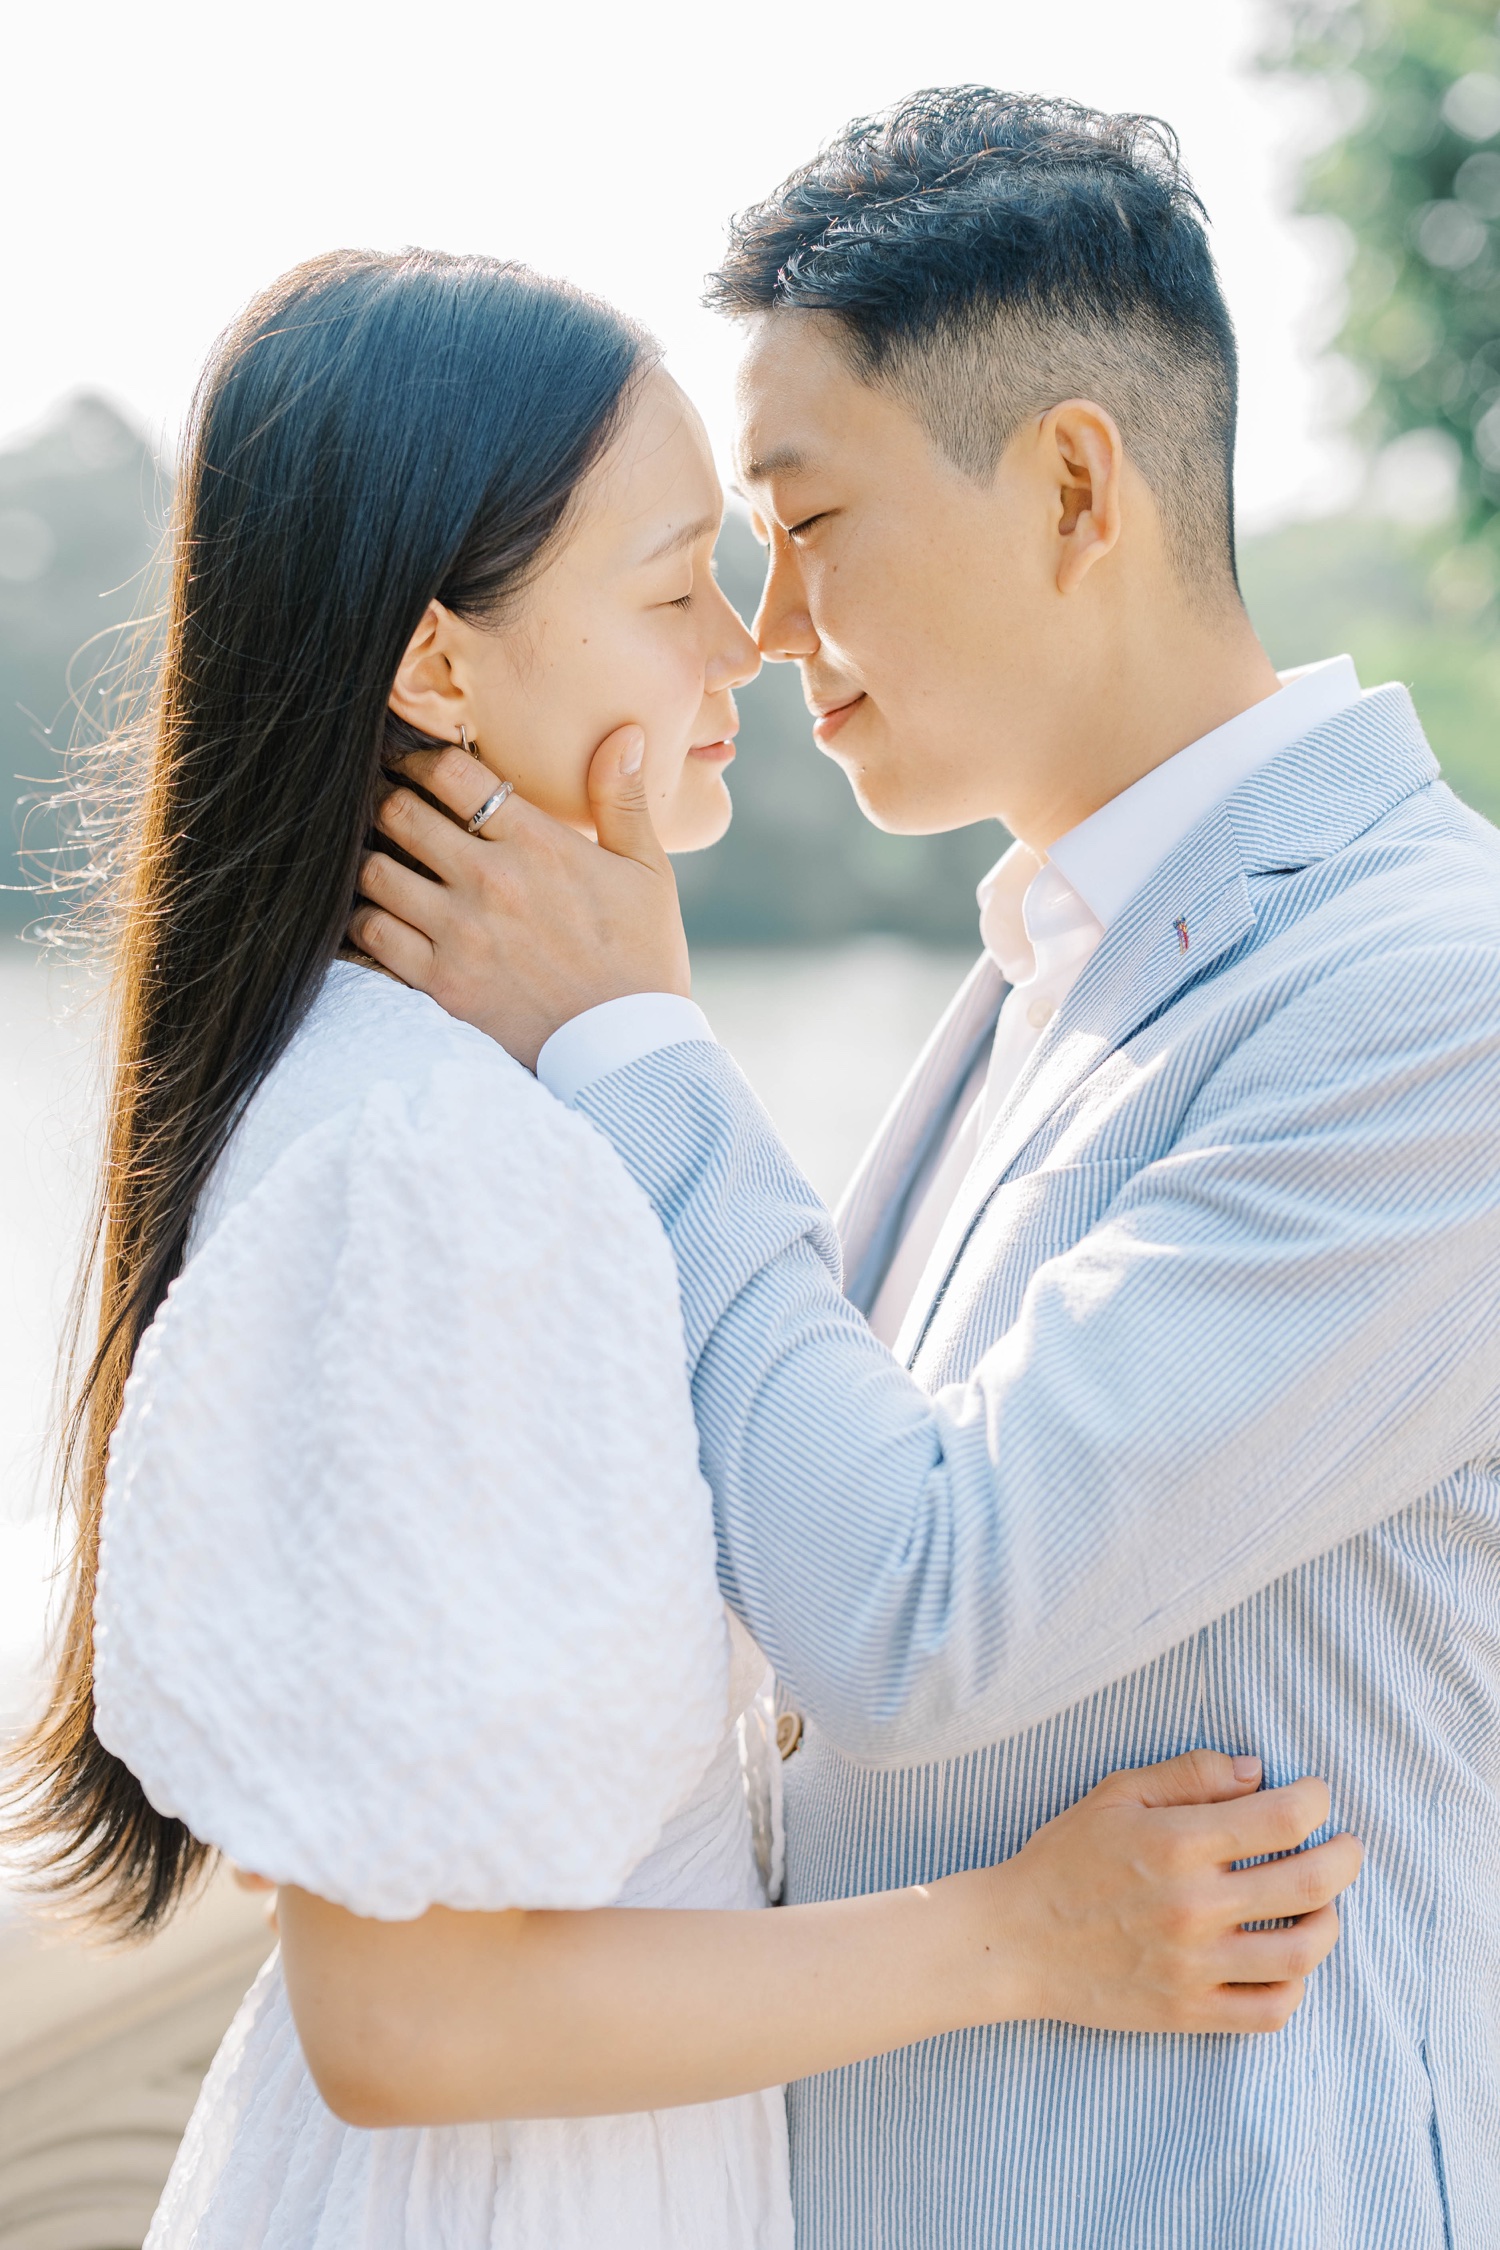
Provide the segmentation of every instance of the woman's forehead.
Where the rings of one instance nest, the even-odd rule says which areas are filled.
[[[690,529],[696,539],[717,523],[724,498],[701,419],[687,397],[664,371],[655,370],[640,386],[625,423],[597,469],[595,490],[581,530],[643,562],[664,550],[685,542]]]

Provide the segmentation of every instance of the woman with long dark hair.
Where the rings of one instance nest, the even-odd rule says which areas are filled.
[[[1270,2028],[1334,1933],[1331,1908],[1275,1933],[1239,1925],[1320,1905],[1350,1871],[1334,1845],[1299,1862],[1295,1909],[1241,1860],[1300,1841],[1323,1812],[1316,1787],[1251,1801],[1255,1775],[1206,1757],[1106,1783],[1002,1866],[869,1898],[762,1913],[774,1883],[774,1759],[755,1755],[763,1660],[719,1601],[671,1256],[654,1217],[607,1145],[501,1050],[343,948],[386,775],[414,753],[480,756],[490,780],[478,827],[512,786],[556,816],[587,825],[586,768],[601,737],[643,771],[663,841],[687,849],[723,831],[736,687],[758,657],[711,575],[721,499],[699,423],[634,326],[570,288],[488,259],[334,253],[285,276],[224,337],[199,391],[179,493],[168,635],[127,861],[98,1265],[99,1337],[72,1422],[73,1602],[50,1706],[20,1758],[21,1824],[57,1883],[123,1932],[157,1928],[218,1852],[281,1886],[282,1948],[254,1985],[210,2073],[150,2239],[155,2246],[537,2245],[539,2250],[784,2250],[791,2237],[780,2082],[976,2022],[1037,2013],[1156,2029]]]

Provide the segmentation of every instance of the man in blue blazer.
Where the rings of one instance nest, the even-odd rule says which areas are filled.
[[[1278,680],[1238,599],[1231,512],[1235,347],[1195,203],[1167,135],[1149,124],[967,88],[921,95],[852,129],[737,225],[715,295],[746,327],[742,479],[770,551],[760,645],[800,664],[817,731],[877,823],[911,833],[996,817],[1016,840],[981,890],[982,954],[881,1129],[834,1228],[677,980],[675,902],[638,783],[605,746],[593,781],[599,838],[526,853],[540,815],[513,802],[481,840],[432,843],[445,891],[419,947],[388,913],[361,926],[369,950],[508,1043],[611,1138],[658,1209],[677,1252],[704,1463],[717,1499],[725,1596],[763,1643],[803,1728],[785,1768],[788,1896],[811,1900],[995,1860],[1105,1772],[1203,1743],[1262,1752],[1271,1781],[1317,1770],[1369,1855],[1335,1954],[1281,2038],[1192,2041],[1027,2022],[936,2041],[791,2089],[800,2244],[816,2250],[1424,2250],[1500,2242],[1500,837],[1447,792],[1403,688],[1361,689],[1346,658]],[[431,841],[406,799],[404,842]]]

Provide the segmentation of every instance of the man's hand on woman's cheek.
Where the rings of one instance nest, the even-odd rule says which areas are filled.
[[[626,725],[601,742],[589,770],[589,794],[599,843],[590,841],[511,794],[473,836],[465,831],[500,785],[489,767],[458,749],[415,753],[401,770],[454,816],[451,820],[409,790],[397,789],[378,808],[377,827],[428,873],[418,873],[383,852],[366,854],[349,936],[370,959],[494,1038],[530,1069],[551,1034],[580,1013],[611,999],[639,992],[689,993],[690,971],[673,873],[650,822],[641,773],[642,729]]]

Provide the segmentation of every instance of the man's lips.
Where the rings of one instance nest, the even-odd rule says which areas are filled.
[[[814,739],[825,749],[853,713],[858,709],[866,698],[862,692],[851,699],[817,712],[813,729]]]

